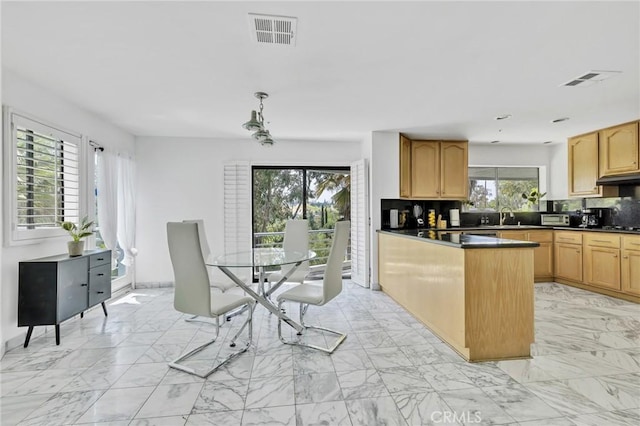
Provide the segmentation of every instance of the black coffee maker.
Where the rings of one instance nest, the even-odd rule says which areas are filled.
[[[607,208],[589,208],[591,209],[586,209],[581,212],[581,221],[579,227],[586,228],[601,228],[606,225],[611,221],[611,210]]]

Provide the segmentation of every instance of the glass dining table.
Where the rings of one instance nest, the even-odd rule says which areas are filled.
[[[310,250],[306,252],[288,251],[281,248],[255,248],[250,250],[220,255],[212,255],[206,261],[207,266],[214,266],[218,268],[249,295],[283,321],[300,333],[304,330],[303,326],[290,318],[270,301],[270,297],[278,288],[282,286],[298,267],[304,262],[314,258],[316,253]],[[257,269],[259,273],[258,291],[255,290],[230,270],[230,268],[248,268]],[[275,267],[282,267],[283,274],[280,280],[268,288],[263,287],[268,269]],[[283,267],[288,265],[291,267]]]

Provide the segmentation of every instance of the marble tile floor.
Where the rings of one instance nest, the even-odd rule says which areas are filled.
[[[346,281],[342,295],[323,308],[309,307],[308,321],[348,332],[348,338],[333,355],[281,344],[277,339],[276,320],[259,306],[254,317],[254,343],[250,350],[205,380],[167,367],[168,361],[213,336],[213,325],[200,322],[189,322],[172,308],[172,288],[134,290],[108,303],[108,318],[98,308],[63,324],[61,346],[56,346],[52,332],[33,339],[28,348],[19,347],[6,353],[0,363],[0,425],[18,425],[364,425],[493,424],[516,425],[640,425],[640,306],[555,283],[536,284],[536,338],[532,359],[468,364],[383,292],[373,292]],[[241,324],[240,317],[224,324],[219,342],[198,355],[192,366],[204,367],[230,350],[224,339]],[[315,334],[303,338],[324,344],[329,337]],[[295,315],[295,305],[287,306]]]

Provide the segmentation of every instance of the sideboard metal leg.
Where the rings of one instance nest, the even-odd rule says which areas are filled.
[[[55,324],[55,329],[56,341],[56,345],[60,345],[60,326],[59,324]]]
[[[109,316],[108,315],[105,303],[103,302],[105,301],[101,302],[101,303],[104,313],[105,316]]]
[[[26,348],[28,346],[32,333],[34,326],[30,326],[29,325],[28,330],[24,344],[24,348]]]

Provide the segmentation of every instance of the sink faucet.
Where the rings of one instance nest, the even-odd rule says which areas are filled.
[[[509,216],[513,218],[514,216],[515,218],[513,211],[510,207],[504,207],[500,209],[500,226],[503,226],[506,218],[506,214],[505,210],[506,208],[509,212]]]

